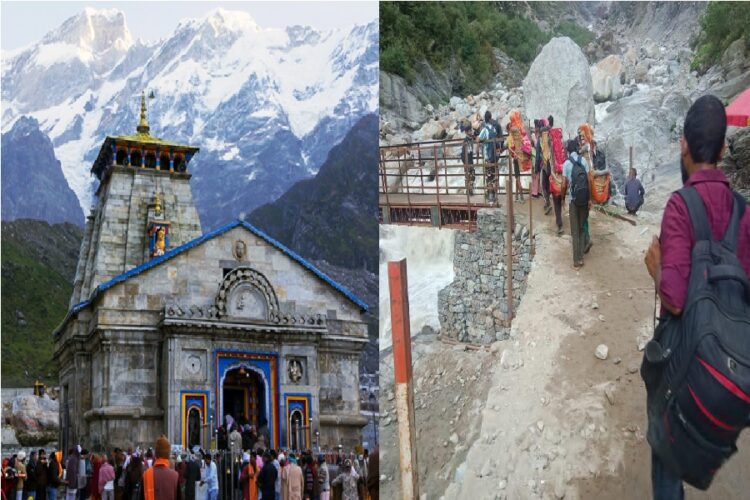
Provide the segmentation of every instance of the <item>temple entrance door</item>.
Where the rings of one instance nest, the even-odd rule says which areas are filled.
[[[194,408],[189,411],[187,424],[188,428],[187,435],[187,445],[188,449],[192,449],[196,445],[201,446],[201,431],[202,425],[200,413],[197,408]]]
[[[268,425],[264,381],[258,373],[245,367],[240,367],[226,372],[222,387],[222,419],[221,424],[226,424],[226,416],[230,415],[235,421],[241,424],[248,423],[260,431]]]
[[[302,433],[304,430],[302,429],[303,423],[302,413],[298,410],[294,410],[290,415],[289,430],[290,428],[290,449],[297,451],[302,450],[303,437]]]

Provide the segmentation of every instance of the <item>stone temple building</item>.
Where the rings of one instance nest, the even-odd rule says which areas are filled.
[[[248,223],[237,220],[203,235],[190,187],[190,161],[199,148],[162,140],[150,135],[143,95],[140,121],[135,136],[107,136],[91,169],[98,179],[97,202],[87,220],[68,314],[54,333],[56,358],[60,371],[60,443],[64,451],[79,442],[92,449],[103,447],[151,446],[163,432],[174,445],[215,447],[216,429],[229,416],[250,421],[274,448],[349,448],[358,443],[367,419],[360,414],[358,368],[368,331],[362,317],[368,305],[291,250]]]

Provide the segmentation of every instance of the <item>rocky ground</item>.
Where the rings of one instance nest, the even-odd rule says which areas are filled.
[[[555,237],[552,217],[545,217],[538,227],[537,252],[528,281],[528,288],[513,323],[511,338],[478,351],[443,343],[428,335],[417,337],[413,349],[419,470],[422,498],[474,498],[478,499],[517,498],[642,498],[650,496],[649,450],[645,437],[645,389],[637,371],[642,355],[641,349],[651,334],[654,305],[653,286],[643,264],[643,252],[658,226],[645,217],[636,227],[594,211],[590,223],[594,245],[581,272],[572,270],[570,236]],[[381,355],[381,404],[385,417],[381,419],[381,487],[386,498],[397,498],[399,485],[396,418],[392,393],[392,357]],[[722,470],[707,496],[691,489],[688,498],[739,498],[750,485],[750,479],[744,473],[750,465],[750,436],[745,435],[739,444],[740,452]],[[606,351],[606,359],[599,359],[596,351]]]

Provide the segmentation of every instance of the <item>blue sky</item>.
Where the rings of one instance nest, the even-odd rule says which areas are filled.
[[[181,19],[201,17],[211,10],[220,7],[230,10],[242,10],[248,12],[262,28],[284,27],[299,24],[321,29],[340,27],[349,27],[355,24],[363,24],[378,18],[378,3],[374,1],[332,2],[315,2],[311,1],[297,2],[245,2],[221,1],[217,2],[187,1],[151,2],[141,1],[119,2],[100,1],[78,2],[56,1],[3,1],[0,5],[0,41],[3,50],[11,50],[38,41],[49,31],[59,26],[67,19],[78,14],[86,7],[101,8],[117,8],[125,13],[126,23],[133,38],[154,41],[169,36]]]

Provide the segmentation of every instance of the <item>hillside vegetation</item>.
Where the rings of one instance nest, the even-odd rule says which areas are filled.
[[[72,224],[60,224],[50,225],[45,222],[25,219],[12,222],[3,222],[1,255],[2,269],[2,387],[31,387],[37,379],[49,384],[57,383],[57,367],[52,365],[53,342],[52,333],[67,313],[77,255],[83,230]]]
[[[746,44],[750,49],[750,2],[710,2],[707,7],[701,20],[701,31],[695,45],[696,55],[692,64],[693,68],[702,71],[717,63],[730,44],[736,40],[743,38]]]
[[[568,36],[582,46],[593,40],[593,34],[586,29],[570,21],[563,21],[557,24],[551,32],[542,31],[536,23],[519,12],[526,10],[523,2],[380,2],[380,66],[382,70],[399,75],[412,82],[416,76],[414,67],[418,61],[424,60],[437,69],[449,68],[463,75],[462,90],[466,92],[477,92],[487,84],[498,69],[492,49],[497,48],[525,66],[529,66],[544,44],[554,35]]]

